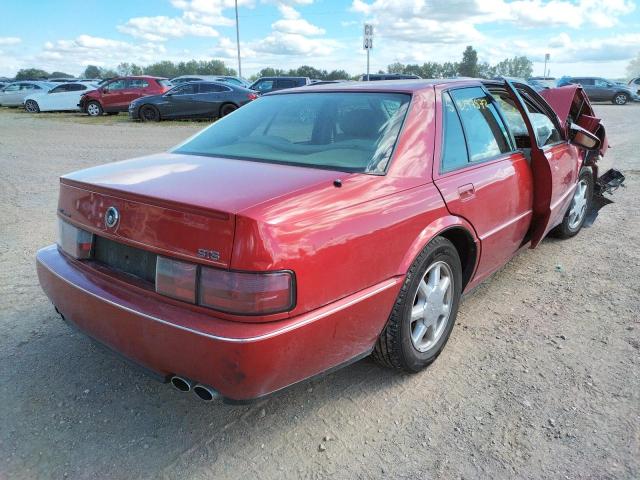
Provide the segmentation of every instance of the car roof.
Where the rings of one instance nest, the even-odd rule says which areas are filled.
[[[438,86],[472,85],[489,84],[494,84],[499,85],[503,82],[480,79],[467,78],[463,79],[415,79],[345,82],[326,84],[310,84],[305,86],[273,92],[267,95],[280,94],[286,94],[291,92],[328,91],[358,91],[381,92],[411,93]]]

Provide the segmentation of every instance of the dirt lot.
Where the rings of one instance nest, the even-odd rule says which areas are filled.
[[[263,478],[504,478],[640,479],[640,217],[640,104],[626,106],[598,105],[597,110],[605,119],[618,166],[626,171],[628,188],[615,194],[616,203],[605,208],[594,225],[569,241],[546,240],[538,249],[522,254],[464,300],[450,343],[436,363],[418,375],[405,375],[383,369],[367,359],[324,378],[295,386],[283,394],[251,406],[210,405],[154,381],[65,326],[39,288],[34,267],[35,250],[54,241],[57,177],[68,171],[163,150],[202,128],[204,123],[129,124],[120,117],[96,124],[74,115],[33,116],[14,110],[0,109],[0,202],[3,212],[0,237],[0,479]]]

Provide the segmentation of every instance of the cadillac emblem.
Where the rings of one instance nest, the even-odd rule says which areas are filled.
[[[105,224],[107,228],[113,228],[118,223],[119,219],[119,213],[117,209],[112,206],[107,209],[107,210],[105,214]]]

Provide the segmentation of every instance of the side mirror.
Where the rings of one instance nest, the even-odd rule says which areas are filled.
[[[570,143],[579,147],[583,148],[587,150],[597,150],[600,145],[600,141],[598,137],[592,133],[585,129],[574,123],[571,123],[569,130]]]

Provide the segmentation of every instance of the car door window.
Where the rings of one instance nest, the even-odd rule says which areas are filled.
[[[20,89],[23,90],[31,90],[35,89],[35,85],[31,84],[21,84]]]
[[[214,93],[219,92],[226,91],[230,90],[228,88],[221,85],[212,84],[208,83],[210,84],[200,84],[199,87],[199,93]]]
[[[558,127],[556,124],[548,115],[529,95],[526,91],[518,90],[524,101],[535,133],[538,146],[543,147],[547,145],[551,145],[559,142],[563,140],[562,136]]]
[[[261,92],[270,91],[272,90],[274,85],[274,81],[272,80],[264,80],[260,82],[255,86],[255,89]]]
[[[3,92],[12,92],[17,91],[20,89],[20,85],[14,84],[15,85],[10,85],[4,88]]]
[[[50,94],[54,94],[64,92],[68,91],[67,90],[67,85],[61,85],[49,91]]]
[[[127,88],[127,81],[125,80],[117,80],[106,85],[106,89],[111,92],[114,91],[118,91],[123,90]]]
[[[80,84],[69,84],[68,87],[68,91],[82,91],[87,89],[88,88],[84,85]]]
[[[195,85],[191,83],[188,83],[181,85],[171,90],[172,95],[187,95],[195,93]]]
[[[600,79],[595,79],[594,83],[597,88],[608,88],[612,86],[610,83],[604,80]]]
[[[147,88],[149,85],[147,81],[143,79],[133,79],[129,81],[130,85],[128,88],[139,89],[143,88]]]
[[[466,139],[470,161],[474,162],[484,160],[511,151],[510,145],[505,128],[488,94],[478,87],[453,90],[450,93],[461,119]]]
[[[277,81],[277,88],[281,89],[292,88],[297,86],[297,84],[295,80],[287,79],[282,79]]]
[[[582,78],[581,79],[577,79],[574,83],[581,84],[579,85],[586,86],[594,86],[594,79]]]
[[[468,164],[468,154],[464,138],[464,134],[461,122],[453,102],[449,94],[444,92],[442,100],[443,130],[443,150],[442,150],[440,171],[442,173],[464,167]]]

